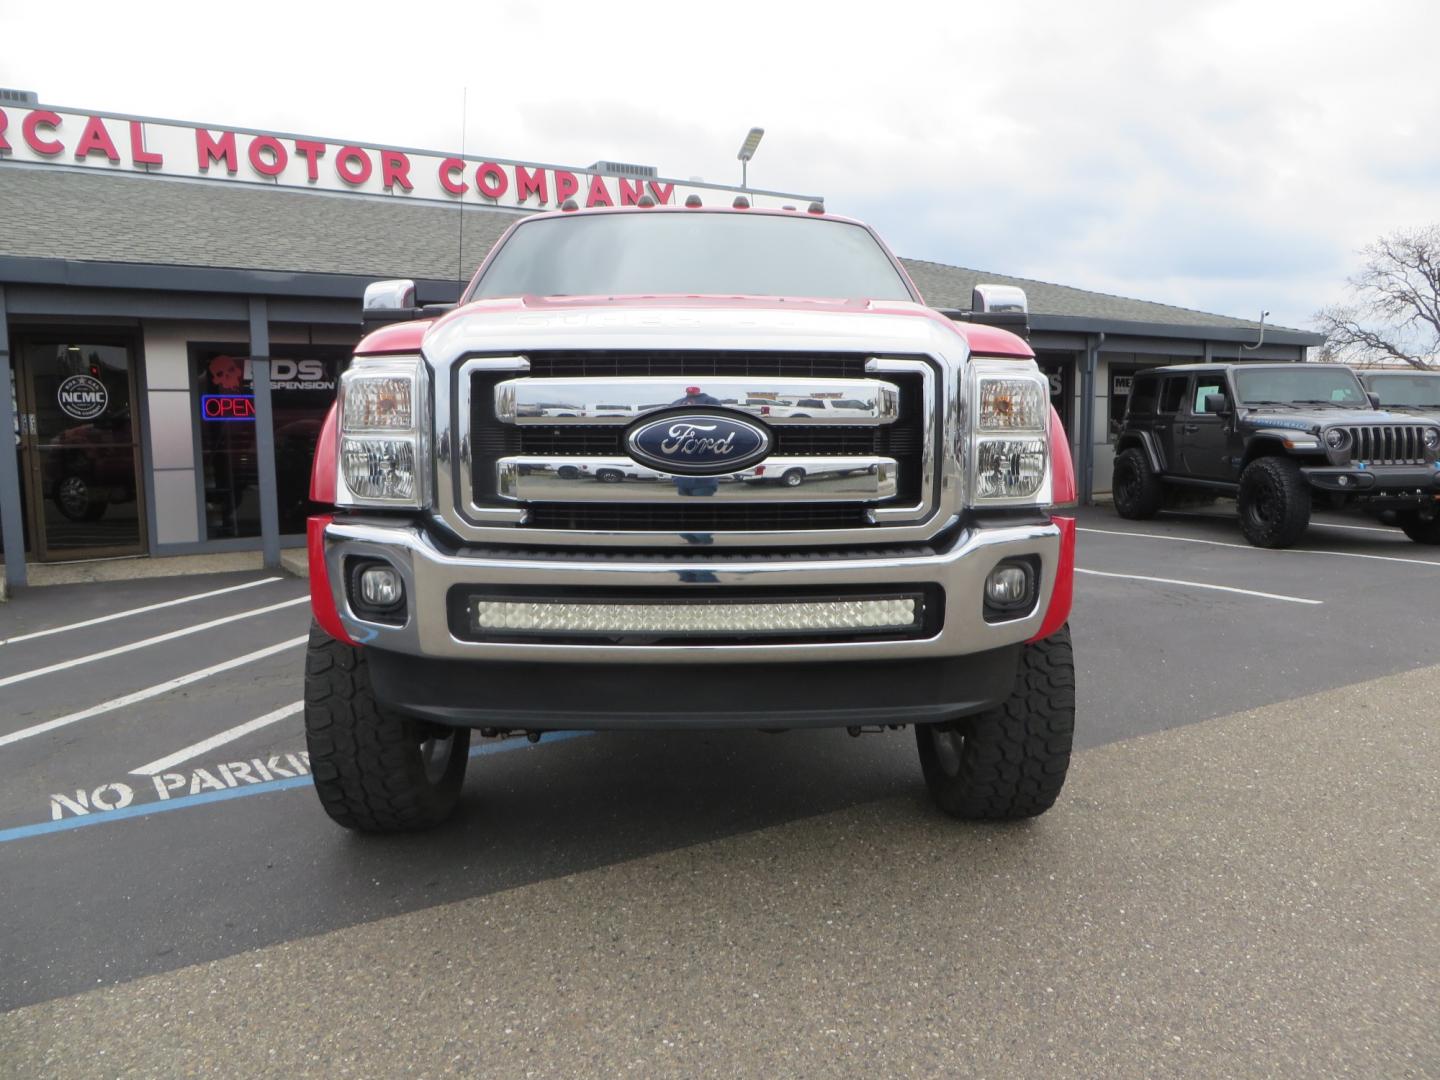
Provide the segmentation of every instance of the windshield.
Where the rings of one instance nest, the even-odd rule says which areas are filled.
[[[1440,374],[1398,374],[1370,376],[1368,380],[1371,388],[1378,396],[1382,406],[1417,407],[1440,408]]]
[[[1351,407],[1369,407],[1368,399],[1356,375],[1347,368],[1295,364],[1282,367],[1266,367],[1237,370],[1234,375],[1238,398],[1245,405],[1329,405]]]
[[[606,214],[539,219],[521,225],[498,250],[468,299],[538,295],[742,295],[902,300],[913,299],[887,254],[866,229],[853,224],[802,216],[692,212]]]

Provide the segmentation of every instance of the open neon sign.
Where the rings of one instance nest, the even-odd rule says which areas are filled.
[[[207,394],[200,397],[202,419],[209,422],[255,421],[255,407],[253,395],[235,394]]]

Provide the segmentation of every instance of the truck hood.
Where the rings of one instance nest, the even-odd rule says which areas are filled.
[[[424,332],[423,349],[431,361],[446,364],[466,354],[529,350],[751,350],[900,353],[925,353],[961,364],[968,352],[1028,359],[1034,354],[1020,338],[996,328],[956,323],[924,305],[896,301],[822,300],[804,298],[651,296],[647,297],[531,297],[476,301],[445,316]]]

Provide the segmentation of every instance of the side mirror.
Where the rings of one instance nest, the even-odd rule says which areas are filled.
[[[1229,398],[1223,393],[1212,393],[1205,398],[1203,409],[1206,414],[1213,414],[1222,415],[1231,412]]]
[[[1378,410],[1382,408],[1380,398],[1378,394],[1374,392],[1367,392],[1367,397],[1372,408]]]
[[[991,313],[1024,314],[1028,313],[1028,299],[1023,289],[1017,286],[985,283],[979,283],[972,289],[972,311],[979,313]]]
[[[415,281],[407,279],[399,279],[374,282],[367,286],[364,293],[362,318],[365,323],[385,323],[413,319],[420,313],[415,304],[416,291]]]

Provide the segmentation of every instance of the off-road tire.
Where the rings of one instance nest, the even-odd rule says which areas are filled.
[[[976,716],[940,725],[917,725],[916,736],[922,770],[929,792],[941,811],[964,820],[1009,820],[1041,815],[1054,804],[1063,786],[1071,756],[1075,707],[1075,679],[1071,639],[1068,625],[1047,639],[1024,646],[1018,663],[1014,688],[1004,704]]]
[[[1397,523],[1409,539],[1417,543],[1431,546],[1440,545],[1440,515],[1427,519],[1421,516],[1418,511],[1407,511],[1397,515]]]
[[[1166,490],[1163,480],[1151,470],[1148,459],[1143,449],[1133,447],[1124,451],[1116,458],[1112,476],[1112,494],[1117,513],[1123,518],[1130,520],[1147,520],[1153,518],[1164,506]]]
[[[324,810],[338,825],[364,832],[389,833],[430,828],[448,819],[458,803],[468,758],[470,730],[433,725],[394,714],[379,705],[372,689],[365,650],[338,642],[312,623],[306,658],[304,721],[313,782]],[[443,756],[427,765],[424,747],[448,747]]]
[[[1238,496],[1238,508],[1241,531],[1249,543],[1260,548],[1287,548],[1298,542],[1309,527],[1312,505],[1312,494],[1296,462],[1286,457],[1270,456],[1252,461],[1241,474]]]

